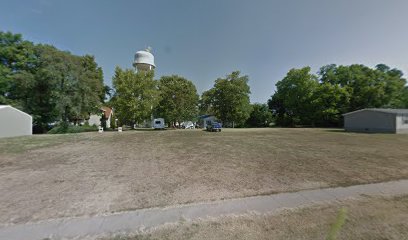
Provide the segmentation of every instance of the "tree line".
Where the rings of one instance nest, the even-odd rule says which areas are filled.
[[[268,127],[272,123],[278,126],[342,126],[342,114],[364,108],[408,108],[408,89],[402,71],[380,64],[373,68],[358,64],[347,66],[328,65],[321,67],[317,74],[311,73],[310,67],[290,70],[284,78],[276,83],[276,91],[266,103],[250,103],[249,77],[236,71],[215,80],[213,87],[199,95],[193,82],[179,75],[164,76],[154,80],[154,71],[137,72],[133,69],[122,69],[117,66],[112,80],[113,90],[103,84],[103,73],[92,55],[77,56],[49,45],[33,43],[23,39],[21,35],[8,32],[0,32],[0,104],[9,104],[32,115],[36,132],[46,132],[51,123],[58,122],[62,123],[75,122],[88,118],[91,113],[98,113],[102,105],[112,106],[120,124],[135,125],[150,121],[152,117],[162,117],[169,123],[196,120],[199,115],[215,115],[226,127]],[[105,103],[106,94],[112,97]]]
[[[113,105],[121,118],[128,122],[137,122],[146,119],[153,115],[163,117],[169,122],[174,122],[192,119],[199,115],[207,114],[216,116],[226,127],[267,127],[272,125],[293,127],[300,126],[340,127],[344,124],[342,114],[365,108],[408,108],[408,87],[402,71],[380,63],[373,68],[358,64],[346,66],[332,64],[321,67],[317,74],[313,74],[310,67],[290,70],[284,78],[276,83],[276,91],[266,103],[250,103],[250,88],[248,84],[249,78],[238,71],[233,72],[222,78],[216,79],[212,88],[206,91],[199,98],[193,82],[177,75],[161,77],[158,81],[153,80],[154,73],[136,73],[132,70],[122,70],[118,67],[113,81],[113,85],[116,92],[113,98]],[[147,88],[141,92],[141,88]]]
[[[154,80],[154,71],[137,73],[132,69],[116,68],[112,81],[113,90],[103,84],[103,72],[91,55],[78,56],[66,51],[62,51],[51,45],[34,43],[23,39],[22,35],[0,31],[0,104],[11,105],[29,114],[33,117],[34,132],[39,133],[46,132],[54,123],[66,125],[87,119],[93,113],[99,113],[101,105],[106,105],[114,108],[116,116],[121,124],[127,124],[131,125],[150,120],[152,116],[163,117],[168,122],[179,122],[187,120],[195,120],[199,114],[215,114],[222,122],[238,125],[242,124],[249,117],[251,106],[249,102],[248,76],[239,76],[239,72],[234,72],[225,78],[217,79],[213,88],[204,94],[206,101],[201,101],[193,82],[179,75],[163,76],[158,80]],[[109,101],[105,101],[106,94],[112,96]]]
[[[124,70],[116,66],[115,74],[113,78],[113,96],[109,103],[115,108],[116,116],[121,124],[133,125],[134,124],[141,124],[150,120],[152,116],[164,118],[171,125],[175,123],[190,120],[197,120],[198,115],[202,114],[214,115],[225,124],[242,126],[249,117],[252,109],[249,99],[250,90],[248,84],[248,76],[240,76],[240,72],[234,72],[224,78],[220,78],[215,81],[214,87],[202,94],[201,99],[193,82],[183,77],[177,75],[163,76],[158,80],[154,80],[154,71],[142,72],[136,72],[130,69]]]
[[[392,69],[384,64],[378,64],[374,69],[360,64],[355,64],[348,66],[339,66],[332,64],[320,68],[318,74],[312,74],[310,67],[306,67],[299,69],[291,69],[283,79],[276,84],[276,91],[268,101],[268,105],[275,118],[275,123],[280,126],[342,126],[343,122],[342,114],[353,111],[365,108],[408,108],[408,89],[402,71],[394,68]]]
[[[104,100],[107,88],[103,83],[103,73],[92,55],[77,56],[66,51],[62,51],[50,45],[33,43],[23,39],[21,34],[0,31],[0,104],[11,105],[29,114],[33,117],[34,132],[44,132],[48,130],[50,124],[58,121],[63,123],[74,122],[88,117],[89,113],[97,111]]]

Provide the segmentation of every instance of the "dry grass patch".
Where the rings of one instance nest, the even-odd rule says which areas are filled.
[[[378,134],[358,134],[320,129],[225,129],[220,133],[211,133],[198,130],[107,132],[102,134],[96,133],[83,133],[74,135],[38,136],[0,140],[0,217],[0,224],[21,223],[51,218],[101,214],[118,211],[249,196],[332,186],[340,186],[385,181],[408,178],[408,135]]]
[[[143,234],[132,236],[119,236],[108,239],[121,240],[156,240],[160,239],[173,240],[180,240],[189,239],[194,240],[217,239],[231,240],[258,239],[280,239],[284,240],[293,239],[327,239],[331,227],[336,220],[336,216],[341,208],[347,209],[347,211],[345,223],[336,236],[338,240],[358,239],[363,240],[381,240],[385,239],[394,240],[408,239],[408,196],[388,199],[384,198],[368,198],[357,200],[350,200],[337,203],[321,205],[307,208],[283,211],[281,214],[273,215],[265,215],[261,216],[257,215],[226,217],[220,219],[181,223],[174,225],[163,226],[149,231]]]

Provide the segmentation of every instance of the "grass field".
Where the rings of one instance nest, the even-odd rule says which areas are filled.
[[[157,228],[139,235],[127,236],[118,236],[111,238],[106,238],[103,240],[157,240],[161,239],[172,240],[195,240],[218,239],[229,240],[262,239],[280,239],[284,240],[295,239],[327,239],[332,225],[337,222],[337,217],[341,208],[346,210],[346,219],[344,224],[337,233],[337,240],[359,239],[362,240],[395,240],[408,239],[408,195],[403,197],[387,198],[367,198],[356,200],[350,200],[329,204],[319,205],[312,207],[284,211],[279,214],[273,215],[248,215],[229,217],[225,217],[220,219],[191,222],[182,222]]]
[[[340,186],[408,178],[408,135],[346,133],[338,130],[318,129],[225,129],[220,133],[210,133],[198,130],[136,131],[74,134],[68,135],[47,135],[4,139],[0,139],[0,224],[22,223],[60,217],[91,215],[143,208],[240,197],[333,186]]]

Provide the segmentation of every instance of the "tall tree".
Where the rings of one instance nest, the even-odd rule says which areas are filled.
[[[349,104],[350,96],[346,89],[341,87],[337,85],[333,85],[328,83],[321,83],[316,88],[312,98],[313,100],[311,103],[313,107],[313,111],[309,113],[311,115],[311,119],[313,119],[313,124],[319,126],[334,127],[341,126],[343,118],[342,119],[342,114],[346,112]]]
[[[214,87],[208,91],[204,93],[202,99],[206,98],[204,102],[209,106],[214,113],[225,125],[229,125],[233,127],[241,125],[242,126],[249,117],[251,110],[250,97],[249,99],[250,92],[250,88],[248,84],[248,76],[240,76],[240,71],[235,71],[223,78],[218,78],[215,82]]]
[[[103,74],[101,68],[97,66],[93,56],[86,55],[82,57],[73,55],[69,52],[61,51],[52,46],[46,45],[38,45],[36,49],[39,59],[39,63],[40,69],[38,73],[38,82],[37,91],[43,94],[47,95],[48,101],[37,104],[41,107],[42,103],[49,107],[54,107],[59,119],[65,122],[70,121],[75,121],[78,119],[83,119],[100,107],[104,93]]]
[[[251,127],[268,127],[269,125],[272,121],[272,114],[267,104],[266,104],[254,103],[256,104],[252,104],[252,110],[249,118],[248,118],[246,122],[246,126]]]
[[[110,88],[104,85],[103,80],[103,73],[102,68],[98,66],[95,60],[94,56],[86,55],[80,58],[80,63],[81,65],[79,90],[77,93],[80,100],[76,113],[76,116],[80,119],[86,116],[90,113],[93,113],[98,110],[102,102],[104,102],[106,93],[109,93]]]
[[[215,90],[216,89],[212,88],[208,90],[203,92],[199,101],[199,110],[200,114],[204,115],[205,114],[215,115],[214,106],[214,102],[213,104],[214,98]]]
[[[114,94],[112,100],[112,104],[115,109],[116,115],[118,117],[120,124],[129,124],[142,123],[147,120],[150,120],[152,115],[153,110],[157,105],[159,101],[159,92],[157,88],[157,82],[153,79],[154,75],[154,71],[144,72],[139,72],[137,73],[129,69],[123,70],[116,66],[114,78],[113,79]]]
[[[42,132],[46,130],[49,123],[59,120],[66,121],[81,118],[85,118],[90,112],[101,104],[101,97],[104,93],[103,79],[102,70],[97,65],[93,57],[88,55],[83,57],[72,55],[71,53],[59,50],[52,46],[48,45],[34,45],[33,43],[23,40],[21,34],[4,33],[0,31],[0,104],[10,104],[28,113],[33,116],[33,122],[35,132]]]
[[[178,122],[186,120],[190,120],[196,117],[198,110],[198,105],[197,107],[199,97],[195,86],[192,82],[182,77],[175,75],[170,76],[165,76],[161,77],[158,84],[158,88],[160,96],[160,101],[155,111],[156,115],[162,117],[169,122]]]
[[[277,89],[275,93],[268,102],[270,108],[276,116],[277,125],[283,125],[288,126],[302,124],[309,125],[314,123],[314,119],[313,115],[314,107],[313,103],[315,95],[315,92],[318,86],[317,76],[310,73],[310,67],[305,67],[301,69],[291,69],[287,74],[283,80],[279,81],[276,85]]]
[[[408,86],[406,86],[403,91],[401,97],[401,108],[408,108]]]
[[[333,85],[337,85],[345,89],[350,96],[350,102],[347,111],[352,111],[364,108],[377,107],[397,107],[401,104],[400,100],[406,81],[403,77],[401,70],[391,69],[386,64],[378,64],[375,69],[359,64],[354,64],[349,66],[343,66],[329,65],[321,68],[320,73],[322,83],[329,83]]]
[[[34,52],[34,45],[30,42],[23,40],[22,35],[20,34],[14,34],[10,32],[0,32],[0,104],[10,104],[23,110],[25,110],[25,106],[27,102],[24,98],[29,92],[21,90],[28,89],[33,83],[33,73],[36,71],[37,59]]]
[[[331,64],[321,68],[319,72],[319,78],[310,73],[310,68],[296,69],[292,69],[283,80],[276,84],[277,90],[268,102],[269,107],[277,117],[276,121],[278,125],[294,125],[298,124],[303,125],[336,126],[341,126],[342,122],[342,114],[347,112],[365,108],[376,107],[384,107],[399,108],[407,106],[406,82],[401,71],[397,69],[392,69],[384,64],[377,65],[374,69],[361,65],[356,64],[348,66],[338,66]]]

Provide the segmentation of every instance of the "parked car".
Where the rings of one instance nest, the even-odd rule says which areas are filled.
[[[218,122],[212,122],[212,123],[207,125],[207,131],[214,132],[221,132],[222,126],[222,124]]]

